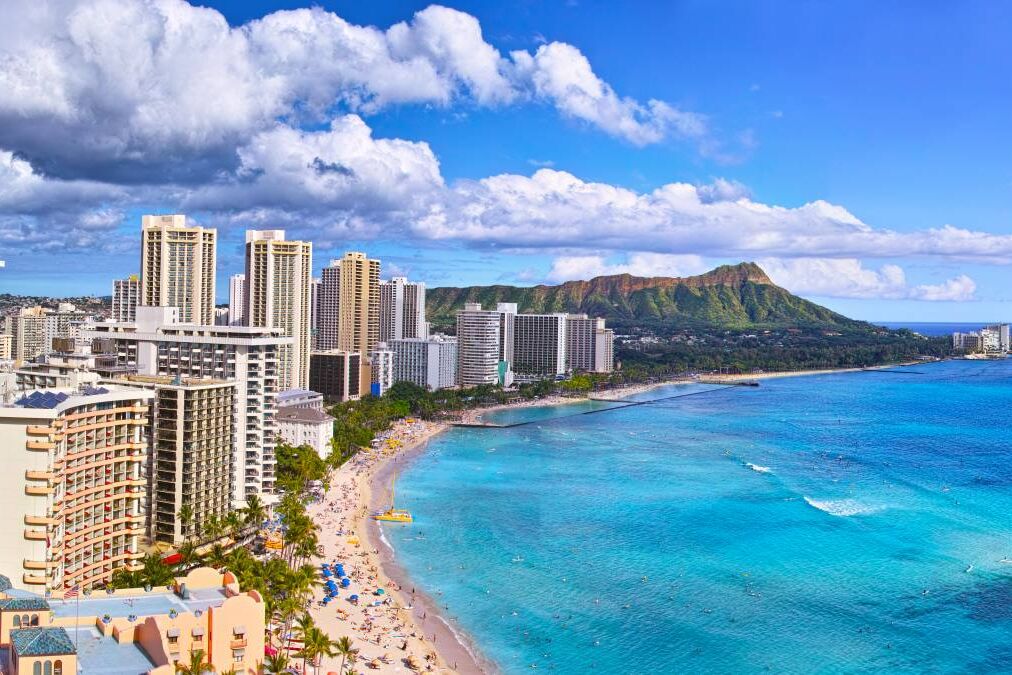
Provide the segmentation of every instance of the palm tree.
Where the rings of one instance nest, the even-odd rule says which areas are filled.
[[[221,570],[227,566],[227,554],[223,546],[219,543],[214,543],[211,548],[206,557],[207,563],[216,569]]]
[[[205,520],[203,524],[203,533],[210,541],[214,541],[220,538],[224,532],[224,522],[212,513]]]
[[[262,502],[258,496],[254,494],[247,498],[247,505],[245,509],[245,524],[248,526],[258,527],[266,518],[267,512]]]
[[[197,544],[191,540],[187,540],[178,546],[177,551],[180,557],[180,564],[183,569],[187,569],[191,567],[201,559],[197,551]]]
[[[342,658],[341,666],[338,672],[344,674],[346,660],[350,660],[349,665],[354,662],[359,650],[353,647],[353,644],[350,638],[346,636],[342,636],[334,644],[338,653]]]
[[[215,669],[213,665],[205,661],[205,651],[197,649],[191,652],[190,657],[189,664],[184,664],[178,660],[175,665],[177,675],[203,675],[209,672],[214,672]]]
[[[266,656],[263,666],[265,671],[273,675],[279,675],[287,670],[289,662],[289,657],[285,654],[279,651],[277,653]]]
[[[317,675],[323,657],[335,657],[338,653],[335,642],[322,630],[314,626],[310,628],[304,640],[303,648],[299,651],[303,656],[305,666],[305,658],[307,657],[313,662]],[[343,659],[342,661],[342,672],[343,670]]]
[[[183,527],[182,528],[184,537],[189,538],[188,529],[189,524],[192,522],[194,515],[193,507],[188,502],[180,507],[177,513],[178,518]]]
[[[171,566],[163,562],[161,558],[154,554],[148,553],[142,560],[142,567],[141,574],[144,582],[153,586],[162,586],[167,585],[173,582],[175,578],[174,572]]]
[[[310,651],[308,651],[310,636],[313,630],[317,630],[313,618],[307,613],[303,613],[296,621],[293,632],[297,634],[302,643],[302,648],[298,651],[296,655],[303,659],[303,664],[302,671],[304,675],[307,657],[311,657]]]
[[[228,531],[230,537],[237,542],[242,538],[243,522],[241,515],[235,511],[230,511],[224,519],[224,524]]]

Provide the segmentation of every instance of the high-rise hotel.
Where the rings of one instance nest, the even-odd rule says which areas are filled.
[[[142,242],[139,305],[179,308],[180,322],[212,326],[215,319],[216,230],[188,225],[185,215],[144,215],[142,219]]]
[[[17,586],[38,592],[60,591],[79,585],[83,588],[105,585],[119,568],[136,569],[143,554],[140,547],[146,532],[149,410],[153,394],[149,391],[111,386],[89,386],[78,389],[45,389],[23,394],[13,404],[0,406],[0,446],[5,450],[0,482],[0,569],[18,573]]]
[[[283,229],[246,232],[245,308],[244,322],[247,326],[282,330],[283,334],[293,338],[293,344],[282,348],[280,359],[279,386],[281,390],[300,388],[305,390],[309,385],[311,318],[312,243],[302,241],[286,241]]]

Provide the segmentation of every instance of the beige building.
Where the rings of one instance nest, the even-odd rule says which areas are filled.
[[[379,340],[379,310],[380,304],[379,283],[380,261],[367,258],[364,252],[347,252],[340,260],[332,260],[330,268],[325,268],[321,283],[330,288],[321,288],[321,322],[326,316],[331,322],[336,318],[336,344],[334,348],[364,354],[370,354]],[[332,348],[329,344],[321,344],[321,349]],[[339,272],[336,277],[332,271],[336,268]],[[336,301],[333,287],[336,282]]]
[[[223,519],[230,512],[234,478],[232,465],[236,422],[236,382],[207,379],[183,379],[179,377],[135,375],[113,381],[117,384],[154,390],[153,412],[149,531],[153,540],[175,544],[191,538],[199,538],[209,518]],[[191,511],[191,519],[185,523],[178,515],[185,504]]]
[[[6,577],[0,576],[0,665],[6,675],[76,675],[80,673],[123,673],[155,675],[175,675],[178,664],[189,665],[192,652],[202,651],[210,672],[258,675],[264,658],[266,613],[264,600],[257,591],[242,592],[234,574],[200,566],[181,577],[177,577],[169,590],[132,588],[66,600],[50,600],[39,596],[13,597],[6,592],[11,585]]]
[[[585,314],[569,314],[566,327],[567,339],[566,357],[570,371],[598,372],[604,373],[613,371],[613,351],[614,331],[605,328],[605,318],[590,318]]]
[[[311,334],[311,301],[312,243],[299,241],[286,241],[283,229],[246,232],[246,266],[244,287],[245,305],[244,322],[246,326],[279,329],[283,334],[293,338],[293,344],[282,348],[279,360],[279,386],[281,390],[308,387]]]
[[[45,389],[23,394],[10,406],[0,406],[0,448],[4,448],[4,469],[0,474],[0,569],[21,572],[13,580],[16,587],[40,592],[59,591],[79,584],[83,589],[106,584],[117,569],[134,566],[142,555],[140,545],[145,534],[149,411],[152,392],[112,386],[93,386],[77,390]]]
[[[142,219],[142,249],[139,305],[177,307],[181,321],[203,325],[214,324],[216,251],[216,229],[188,225],[185,215],[145,215]]]
[[[0,360],[9,360],[13,359],[13,336],[6,333],[0,333]]]
[[[71,337],[87,316],[82,312],[78,312],[72,304],[61,302],[56,310],[38,306],[21,308],[17,313],[5,317],[2,332],[11,335],[11,358],[18,362],[29,361],[53,351],[53,339]]]

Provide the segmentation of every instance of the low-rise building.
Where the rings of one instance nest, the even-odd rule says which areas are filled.
[[[319,410],[323,410],[324,406],[324,399],[321,393],[305,389],[293,389],[280,392],[277,396],[277,405],[279,410],[282,408],[309,408]]]
[[[306,445],[312,447],[322,459],[326,459],[331,450],[331,442],[334,432],[334,418],[318,409],[292,407],[294,408],[279,408],[277,418],[280,439],[286,443],[296,447]]]

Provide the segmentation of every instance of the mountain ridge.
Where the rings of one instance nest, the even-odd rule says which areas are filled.
[[[543,284],[530,287],[502,285],[432,288],[427,292],[426,307],[430,321],[439,328],[453,325],[455,313],[466,303],[479,302],[487,308],[499,302],[516,302],[520,312],[541,313],[566,312],[602,316],[618,326],[634,324],[739,329],[758,327],[806,327],[858,329],[873,329],[870,324],[854,320],[795,295],[776,285],[759,265],[753,262],[744,262],[734,265],[723,265],[702,274],[688,277],[639,277],[628,274],[608,275],[554,285]]]

